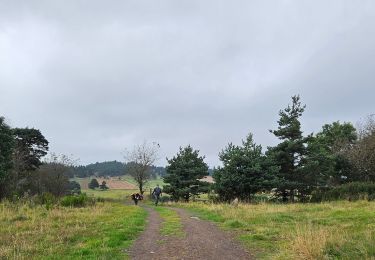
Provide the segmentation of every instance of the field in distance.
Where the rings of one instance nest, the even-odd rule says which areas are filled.
[[[134,179],[130,176],[126,175],[122,176],[109,177],[95,177],[77,178],[71,179],[77,181],[81,186],[82,191],[83,190],[87,190],[88,189],[88,185],[91,180],[91,179],[96,178],[100,184],[104,181],[105,181],[109,189],[114,190],[137,190],[138,188],[137,184]],[[163,187],[164,183],[161,178],[156,178],[158,179],[153,179],[148,181],[145,186],[145,190],[147,191],[151,188],[153,188],[158,184]]]

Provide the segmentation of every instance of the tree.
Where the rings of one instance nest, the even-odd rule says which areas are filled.
[[[16,152],[21,158],[23,162],[22,167],[26,170],[30,171],[37,169],[42,163],[41,158],[47,154],[48,150],[48,142],[46,139],[38,129],[30,128],[14,128],[13,132],[16,142]]]
[[[108,186],[107,186],[105,181],[102,181],[102,184],[99,185],[99,187],[101,190],[105,190],[109,189]]]
[[[190,197],[194,195],[198,195],[199,193],[204,192],[208,190],[208,183],[198,180],[208,175],[208,167],[204,160],[204,156],[199,156],[199,151],[194,149],[189,145],[184,148],[180,147],[180,149],[176,156],[171,159],[167,159],[168,164],[166,168],[166,174],[163,179],[168,185],[164,186],[164,192],[170,194],[174,200],[184,199],[185,201],[189,201]]]
[[[91,179],[91,180],[88,186],[90,190],[91,189],[94,189],[99,187],[99,184],[96,178],[95,178]]]
[[[65,195],[71,192],[70,188],[72,184],[70,183],[69,178],[69,173],[70,169],[73,165],[75,163],[72,159],[65,155],[58,155],[51,153],[49,158],[47,158],[39,168],[33,173],[31,182],[31,186],[30,191],[35,194],[41,194],[47,192],[52,194],[57,197]]]
[[[279,179],[282,181],[277,189],[280,196],[282,197],[283,201],[288,201],[286,200],[294,201],[294,197],[298,194],[303,196],[306,191],[311,187],[306,183],[307,179],[303,174],[303,161],[307,151],[306,147],[308,138],[303,137],[301,129],[301,124],[299,120],[303,113],[306,106],[301,104],[299,95],[292,97],[292,104],[283,110],[280,110],[279,114],[280,118],[278,121],[279,126],[277,130],[269,130],[272,133],[282,141],[279,145],[268,150],[267,155],[274,160],[280,168],[278,175]]]
[[[13,167],[11,173],[9,183],[9,190],[14,194],[22,195],[25,192],[32,190],[33,174],[42,164],[41,158],[46,155],[48,151],[48,142],[39,130],[31,128],[16,128],[12,130],[15,141],[15,145],[12,156]]]
[[[79,183],[75,181],[70,181],[69,184],[69,193],[72,194],[80,194],[81,192],[81,187]]]
[[[219,167],[214,173],[214,177],[215,181],[214,188],[221,200],[228,201],[238,198],[244,200],[250,200],[255,193],[273,188],[277,181],[276,176],[279,167],[273,165],[266,156],[262,154],[262,147],[254,143],[252,134],[249,134],[246,139],[242,141],[242,146],[236,146],[231,143],[218,155],[223,164],[223,167]]]
[[[12,167],[12,153],[14,145],[14,141],[11,129],[5,122],[5,121],[4,117],[0,117],[0,200],[5,196],[6,191],[5,186],[7,185],[7,181],[9,177],[10,171]]]
[[[355,180],[353,167],[349,161],[344,155],[348,149],[354,145],[357,139],[356,129],[354,127],[351,123],[341,123],[338,121],[331,124],[326,124],[322,127],[322,131],[318,132],[314,137],[309,138],[308,143],[305,170],[310,172],[315,171],[314,175],[317,179],[316,186],[332,186]]]
[[[128,174],[134,178],[138,185],[140,193],[143,194],[144,192],[143,188],[150,178],[150,170],[157,158],[158,150],[160,146],[159,144],[155,143],[150,144],[145,141],[141,145],[137,145],[133,147],[133,148],[130,152],[126,152],[125,157],[127,164],[126,170]]]
[[[357,176],[356,180],[361,181],[375,181],[375,116],[373,115],[367,118],[363,123],[359,125],[358,132],[358,141],[347,150],[345,154],[349,160],[354,166],[357,171]]]

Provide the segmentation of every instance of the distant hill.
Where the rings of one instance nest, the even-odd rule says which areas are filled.
[[[77,166],[71,167],[69,175],[72,177],[76,177],[83,178],[93,176],[121,176],[127,174],[127,164],[120,162],[116,161],[113,161],[98,162],[84,166]],[[158,166],[152,166],[151,171],[151,175],[155,178],[158,176],[164,176],[165,172],[165,168]]]

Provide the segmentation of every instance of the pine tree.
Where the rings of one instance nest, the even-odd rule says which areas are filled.
[[[88,186],[90,190],[91,189],[94,189],[99,187],[99,184],[96,178],[93,178],[90,182]]]
[[[230,143],[219,155],[219,157],[223,164],[223,167],[219,167],[214,174],[215,183],[214,187],[221,200],[228,201],[237,198],[244,200],[250,200],[255,193],[272,188],[276,185],[276,175],[278,168],[271,164],[268,159],[262,152],[262,147],[254,143],[252,134],[249,134],[246,139],[242,141],[242,146],[236,146]]]
[[[11,129],[5,122],[5,119],[2,117],[0,117],[0,201],[5,195],[5,188],[6,182],[9,176],[9,172],[12,166],[12,153],[14,145],[14,140]]]
[[[283,110],[280,110],[279,114],[280,118],[278,122],[279,125],[277,130],[269,130],[272,133],[282,141],[280,144],[273,148],[269,148],[268,155],[275,160],[275,161],[280,168],[278,176],[281,181],[278,190],[279,194],[285,202],[288,200],[293,201],[297,191],[302,197],[304,192],[309,187],[304,178],[302,169],[303,169],[304,158],[307,152],[306,146],[308,138],[304,137],[301,128],[301,124],[299,120],[303,113],[306,106],[301,104],[299,95],[297,95],[292,97],[292,104]]]
[[[166,168],[166,174],[163,181],[169,185],[164,186],[164,191],[172,196],[173,199],[177,201],[180,199],[184,199],[185,201],[189,201],[190,197],[199,194],[199,193],[207,191],[208,183],[203,182],[198,180],[208,175],[208,167],[204,160],[204,156],[199,156],[199,150],[194,150],[190,145],[184,148],[180,147],[178,154],[171,159],[167,159],[169,165]]]

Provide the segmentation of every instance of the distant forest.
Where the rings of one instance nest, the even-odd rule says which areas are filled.
[[[72,177],[77,177],[81,178],[93,176],[119,176],[128,174],[128,169],[129,164],[126,164],[115,160],[115,161],[98,162],[84,166],[71,166],[69,173],[69,177],[74,178]],[[165,174],[165,168],[163,167],[151,166],[151,178],[163,177]]]

